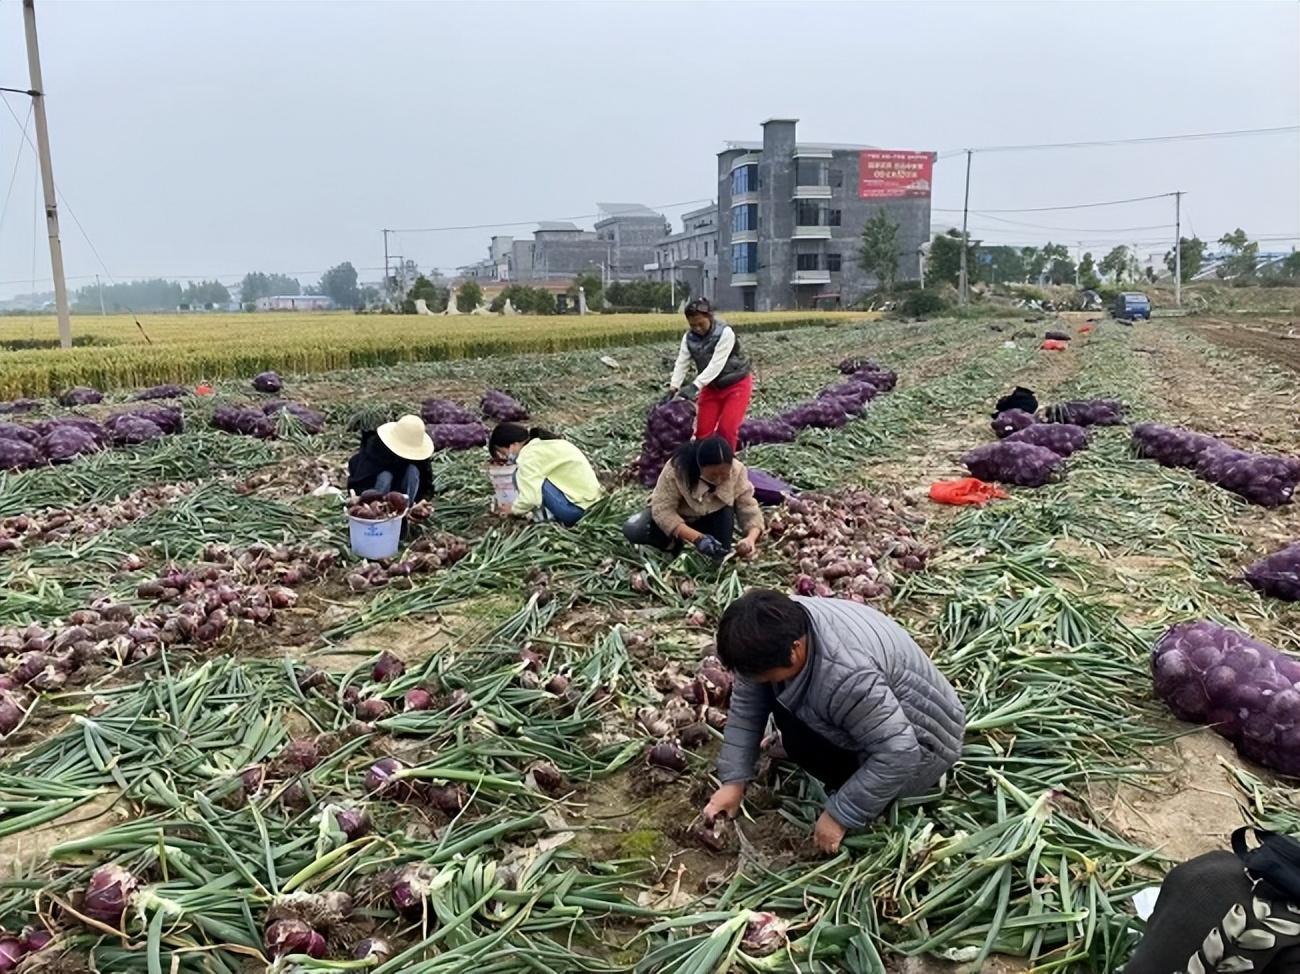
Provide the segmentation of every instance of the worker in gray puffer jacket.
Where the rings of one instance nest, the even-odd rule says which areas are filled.
[[[834,791],[815,827],[814,842],[826,853],[836,852],[847,830],[865,827],[898,798],[920,795],[935,786],[960,757],[966,712],[952,686],[902,627],[877,610],[848,600],[792,597],[770,590],[756,588],[731,604],[724,613],[717,632],[717,654],[736,677],[717,770],[721,785],[703,811],[705,821],[738,814],[747,782],[752,778],[769,717],[773,717],[788,758]]]

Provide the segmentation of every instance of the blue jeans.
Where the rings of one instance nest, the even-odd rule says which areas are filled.
[[[401,491],[411,503],[414,503],[420,489],[420,475],[416,466],[412,464],[406,467],[402,479]],[[390,471],[383,471],[376,477],[374,489],[386,493],[393,491],[394,477]]]
[[[567,527],[575,525],[586,514],[586,510],[576,505],[558,488],[548,479],[543,481],[542,490],[542,509],[553,519]]]

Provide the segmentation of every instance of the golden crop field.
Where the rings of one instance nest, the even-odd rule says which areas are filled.
[[[679,315],[501,316],[407,316],[340,313],[231,313],[139,316],[139,324],[129,315],[73,317],[74,341],[87,343],[69,350],[31,345],[58,341],[53,317],[16,317],[0,320],[0,398],[52,395],[74,385],[89,385],[102,390],[239,377],[270,369],[293,373],[526,352],[544,352],[665,340],[680,334],[685,326]],[[727,315],[728,321],[743,329],[774,330],[872,317],[863,313],[797,311]]]

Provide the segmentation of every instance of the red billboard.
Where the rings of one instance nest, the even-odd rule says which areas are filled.
[[[859,197],[865,199],[916,198],[929,198],[931,193],[933,155],[927,152],[888,150],[865,150],[860,153]]]

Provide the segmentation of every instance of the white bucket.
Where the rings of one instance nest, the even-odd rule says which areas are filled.
[[[518,494],[515,482],[516,464],[491,464],[486,467],[487,473],[492,485],[497,506],[513,505]]]
[[[404,517],[400,515],[383,520],[368,520],[349,516],[350,543],[352,551],[355,555],[370,560],[381,560],[395,556],[399,550],[401,527]]]

